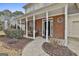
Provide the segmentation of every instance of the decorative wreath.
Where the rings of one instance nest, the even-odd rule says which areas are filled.
[[[63,23],[64,22],[64,18],[63,17],[59,17],[58,19],[57,17],[57,22],[59,23]]]

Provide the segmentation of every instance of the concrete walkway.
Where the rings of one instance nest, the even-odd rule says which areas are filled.
[[[68,47],[79,56],[79,41],[75,39],[71,39],[73,38],[69,39],[68,38],[69,42]]]
[[[42,44],[46,41],[42,38],[39,37],[37,38],[26,46],[23,51],[22,54],[24,56],[47,56],[49,55],[42,50]]]

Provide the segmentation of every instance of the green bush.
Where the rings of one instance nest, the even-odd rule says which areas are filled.
[[[2,22],[0,20],[0,32],[2,29]]]
[[[21,30],[12,29],[10,30],[5,31],[8,37],[13,38],[14,38],[18,39],[23,37],[23,31]]]
[[[0,31],[2,31],[2,26],[0,24]]]

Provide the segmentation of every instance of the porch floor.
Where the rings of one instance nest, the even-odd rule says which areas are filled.
[[[37,38],[25,47],[22,53],[23,56],[47,56],[49,55],[42,50],[42,45],[45,41],[43,38],[39,37],[37,37]]]

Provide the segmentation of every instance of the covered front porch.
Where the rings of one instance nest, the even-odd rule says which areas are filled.
[[[52,6],[52,5],[45,8],[43,8],[39,10],[26,14],[23,16],[18,18],[18,19],[20,22],[20,27],[22,30],[22,27],[24,30],[25,34],[24,32],[24,37],[31,38],[35,39],[35,38],[39,36],[45,39],[46,42],[50,42],[50,39],[54,38],[60,40],[60,41],[63,40],[64,41],[64,45],[67,46],[67,4],[58,4],[54,6]],[[25,20],[24,25],[22,25],[23,18],[24,20],[25,18],[24,22]],[[23,27],[23,26],[26,26],[24,28]]]

